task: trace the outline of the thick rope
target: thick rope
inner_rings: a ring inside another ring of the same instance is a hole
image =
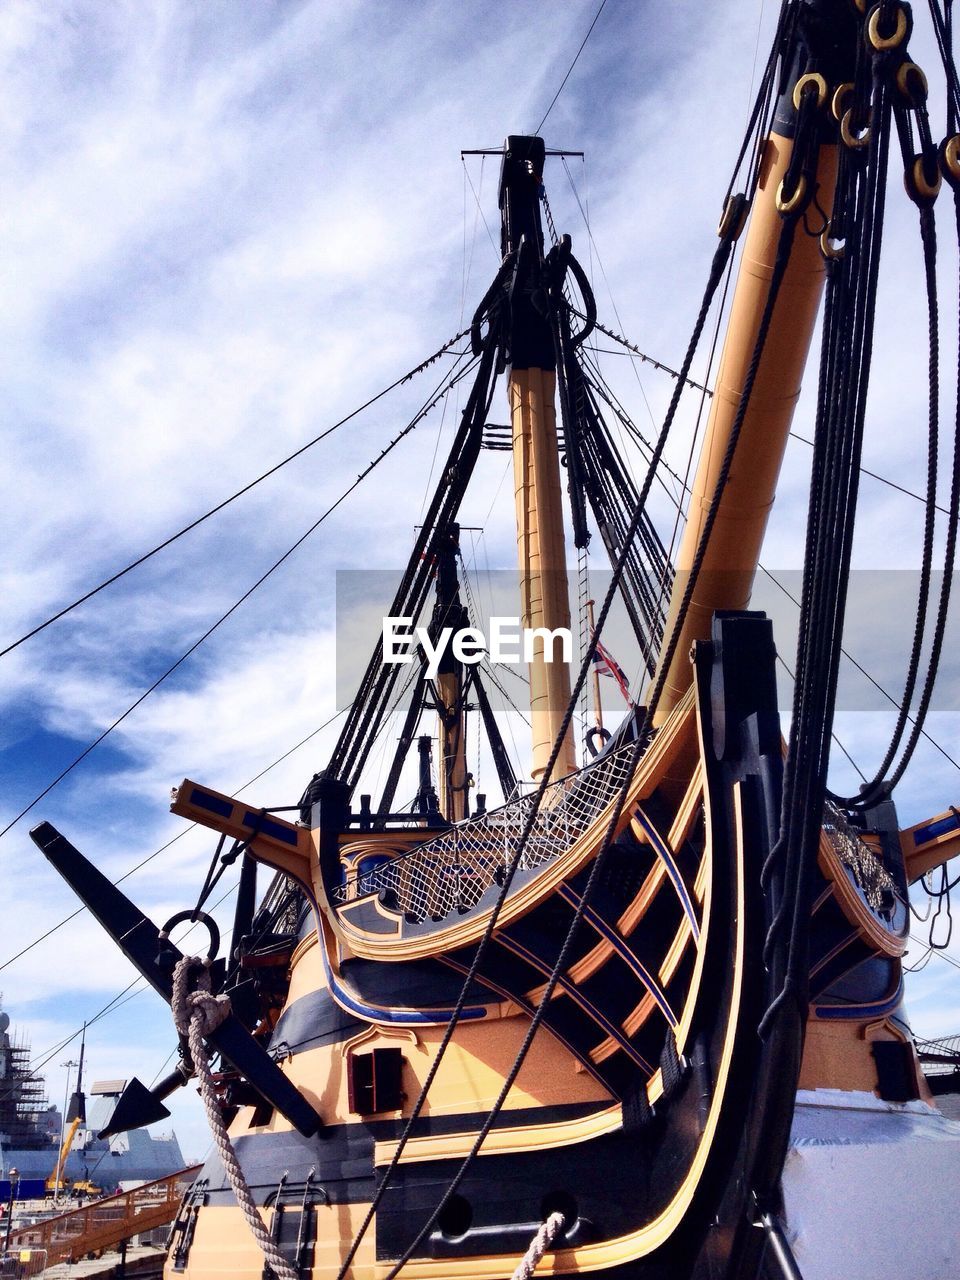
[[[514,1272],[511,1280],[532,1280],[535,1269],[562,1229],[565,1221],[563,1213],[553,1212],[540,1227]]]
[[[215,1144],[237,1202],[267,1262],[278,1280],[299,1280],[298,1271],[284,1258],[260,1216],[232,1146],[214,1086],[204,1037],[210,1035],[231,1013],[229,996],[214,996],[211,991],[209,970],[202,958],[184,955],[174,969],[171,1006],[177,1031],[182,1036],[186,1036],[199,1083],[201,1096]],[[192,970],[199,970],[197,989],[191,991],[189,985]]]

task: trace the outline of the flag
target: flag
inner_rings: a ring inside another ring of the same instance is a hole
[[[605,648],[598,639],[593,657],[594,668],[599,675],[606,676],[615,680],[623,697],[629,706],[635,706],[629,691],[629,683],[622,669]]]

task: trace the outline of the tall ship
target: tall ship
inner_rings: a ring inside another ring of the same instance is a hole
[[[539,135],[509,135],[499,155],[500,265],[453,349],[464,400],[454,436],[333,750],[289,806],[264,810],[191,778],[175,787],[172,812],[218,834],[209,876],[196,904],[154,923],[61,831],[42,821],[32,838],[151,984],[170,1002],[181,1044],[177,1069],[152,1090],[131,1081],[103,1131],[121,1132],[155,1118],[174,1089],[198,1079],[216,1147],[184,1201],[170,1237],[166,1276],[348,1280],[467,1280],[594,1275],[612,1280],[753,1280],[757,1278],[944,1280],[956,1273],[960,1236],[952,1201],[960,1169],[960,1128],[934,1107],[904,1008],[903,955],[909,935],[909,887],[960,853],[960,812],[949,801],[922,823],[901,827],[895,793],[924,725],[944,642],[960,497],[957,426],[941,427],[935,231],[952,239],[960,189],[960,92],[941,6],[930,6],[942,120],[928,106],[928,73],[913,61],[914,13],[906,4],[857,0],[785,0],[729,192],[720,195],[718,239],[667,410],[640,476],[626,467],[617,440],[627,414],[597,378],[590,344],[606,327],[569,236],[557,232],[546,193],[552,152]],[[901,710],[877,774],[850,796],[827,784],[867,409],[885,207],[900,170],[924,257],[930,311],[929,410],[918,410],[917,448],[931,455],[920,584]],[[530,756],[518,770],[490,704],[491,648],[459,551],[465,497],[491,450],[512,452],[517,544],[517,616],[529,689]],[[816,386],[797,654],[783,654],[795,677],[792,707],[778,704],[774,626],[750,604],[760,550],[804,373]],[[675,552],[651,512],[668,438],[689,383],[710,310],[732,269],[736,275],[700,460],[681,502],[686,521]],[[239,868],[239,892],[229,947],[204,906],[225,866]],[[590,708],[595,673],[637,676],[618,723]],[[610,557],[609,586],[589,612],[581,565],[591,540]],[[475,793],[469,765],[479,736],[500,782],[497,803]],[[952,441],[948,504],[938,513],[938,428]],[[604,645],[614,606],[629,622],[634,657]],[[183,955],[172,935],[187,920],[208,933],[199,955]],[[376,786],[370,759],[388,724],[391,749]],[[580,659],[557,653],[580,624]],[[819,370],[807,370],[819,314]],[[401,781],[414,777],[414,802],[401,803]]]

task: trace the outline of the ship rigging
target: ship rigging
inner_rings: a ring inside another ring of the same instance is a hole
[[[620,458],[613,423],[635,430],[588,354],[599,311],[569,236],[556,234],[545,189],[548,152],[540,136],[509,135],[502,151],[500,265],[467,327],[414,372],[453,352],[453,367],[367,473],[457,384],[467,389],[463,409],[389,611],[437,637],[476,625],[459,543],[464,495],[485,451],[512,452],[521,623],[535,635],[571,628],[566,529],[581,559],[596,536],[611,560],[611,576],[574,670],[548,660],[542,637],[528,664],[532,791],[522,786],[489,699],[491,670],[447,654],[432,674],[425,654],[413,662],[397,746],[378,792],[365,792],[373,749],[398,709],[402,675],[376,642],[332,751],[295,804],[263,809],[188,778],[174,792],[172,812],[220,833],[199,897],[158,927],[53,825],[41,821],[32,838],[146,979],[173,1007],[179,1043],[178,1069],[149,1092],[134,1081],[107,1129],[152,1119],[171,1092],[198,1074],[219,1148],[187,1196],[172,1237],[169,1273],[259,1275],[265,1262],[280,1276],[492,1277],[542,1265],[555,1275],[770,1277],[831,1274],[830,1243],[804,1215],[802,1189],[784,1173],[787,1156],[829,1092],[839,1128],[877,1122],[898,1158],[956,1171],[960,1145],[930,1102],[902,1002],[910,885],[960,852],[956,808],[901,829],[892,797],[924,731],[946,633],[960,497],[960,431],[953,431],[947,504],[937,501],[941,387],[936,216],[941,187],[952,195],[960,232],[960,93],[943,14],[931,6],[949,105],[935,133],[926,78],[909,54],[914,19],[908,5],[786,0],[721,214],[718,243],[666,413],[638,480]],[[864,440],[885,208],[895,145],[919,226],[928,317],[927,487],[919,585],[899,712],[888,747],[856,796],[834,793],[827,784]],[[792,715],[783,741],[771,623],[748,603],[821,299],[823,318]],[[658,533],[650,501],[711,311],[739,253],[739,273],[679,547]],[[616,598],[633,633],[641,679],[619,725],[578,743],[577,714]],[[471,713],[486,733],[503,804],[472,798],[466,746]],[[240,867],[232,940],[224,957],[208,900],[228,866]],[[185,921],[207,929],[206,956],[185,956],[170,936]],[[418,787],[412,806],[396,801],[416,741]],[[275,873],[258,898],[258,866]],[[506,392],[509,426],[494,419]],[[902,1224],[888,1196],[881,1215]]]

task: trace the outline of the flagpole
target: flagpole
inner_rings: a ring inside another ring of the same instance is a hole
[[[596,723],[595,727],[600,730],[602,736],[604,727],[601,700],[599,669],[599,664],[595,657],[592,663],[592,676],[594,703],[594,711]],[[590,641],[594,639],[595,632],[594,609],[594,602],[591,598],[586,604]]]

